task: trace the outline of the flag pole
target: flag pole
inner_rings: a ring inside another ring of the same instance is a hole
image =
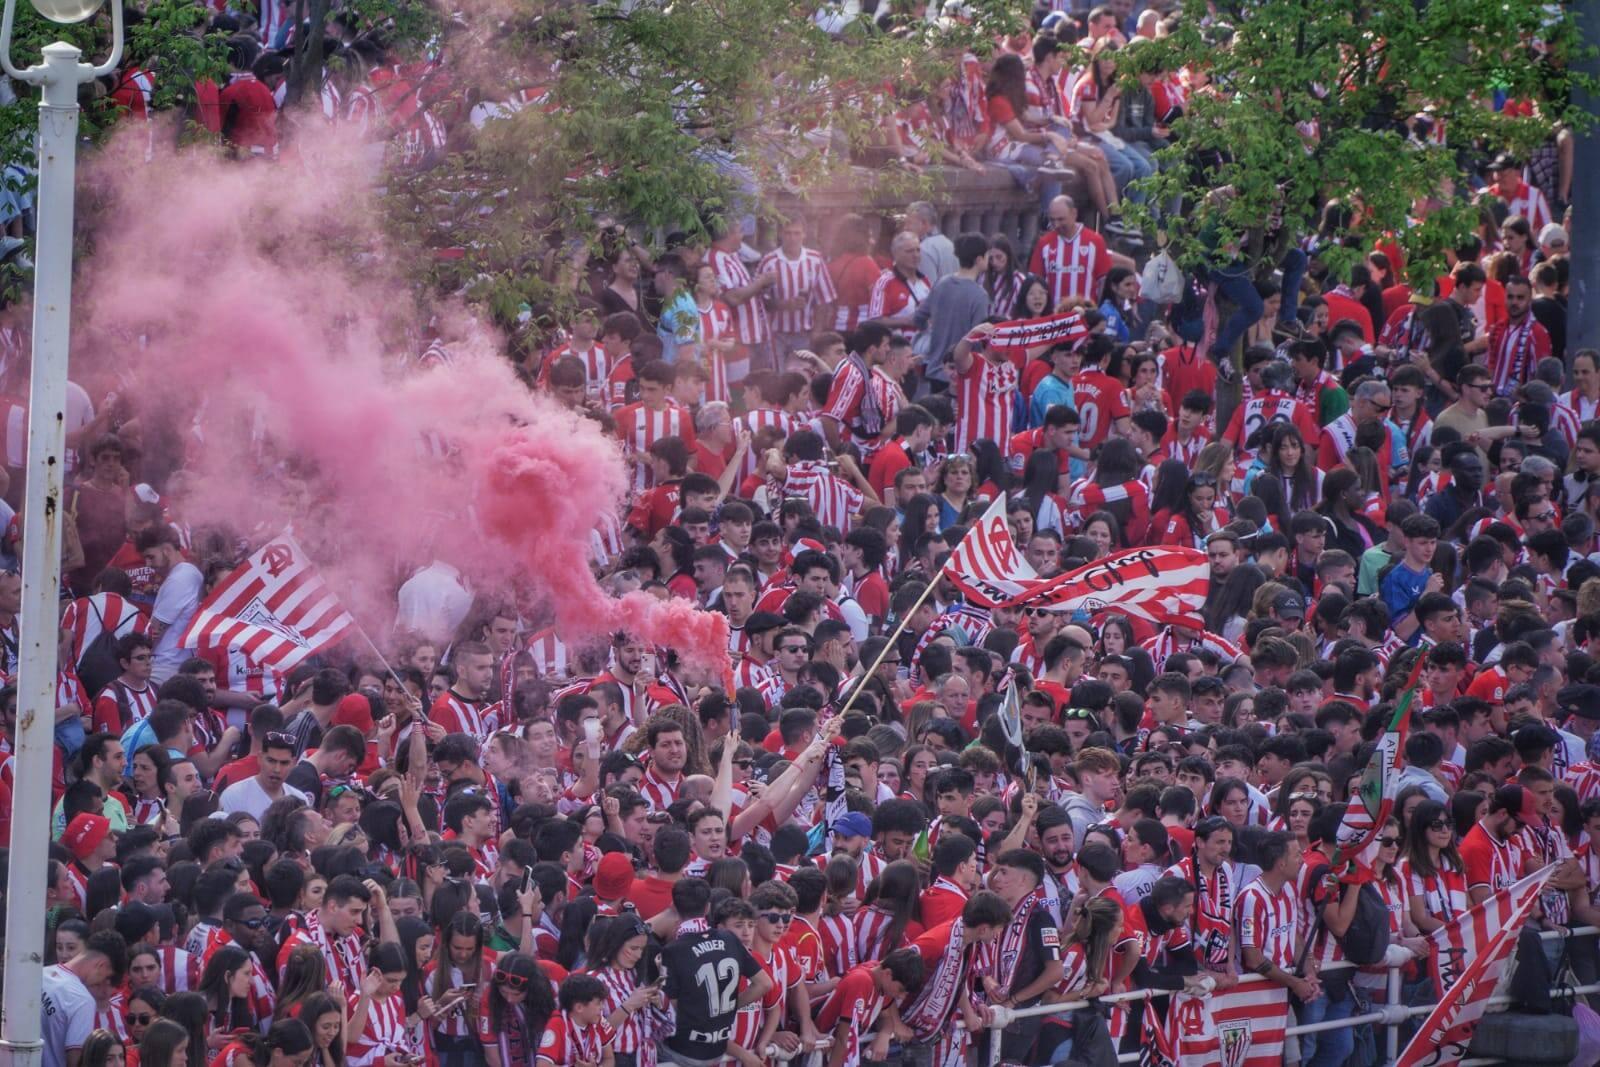
[[[924,604],[932,593],[938,580],[944,576],[942,571],[929,581],[923,593],[899,621],[871,666],[861,676],[860,682],[855,686],[846,702],[837,714],[842,717],[851,709],[867,681],[876,671],[886,657],[889,650],[895,647],[896,641],[904,631],[910,619]]]
[[[387,660],[365,630],[360,621],[353,619],[356,631],[365,642],[373,654],[389,676],[403,692],[405,691],[404,682]]]

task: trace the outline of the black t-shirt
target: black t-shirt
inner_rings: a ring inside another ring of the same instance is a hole
[[[664,1042],[672,1050],[692,1059],[711,1060],[724,1054],[732,1030],[741,978],[751,979],[762,970],[735,935],[721,928],[703,933],[683,936],[661,950],[660,965],[664,980],[663,990],[676,1006],[676,1032]]]
[[[1048,909],[1041,907],[1035,907],[1029,918],[1013,973],[1010,991],[1020,990],[1034,982],[1048,964],[1060,958],[1060,938],[1058,930]],[[1042,993],[1017,1007],[1031,1007],[1042,999]]]
[[[309,760],[301,759],[291,770],[286,777],[286,784],[307,794],[311,799],[311,807],[316,808],[321,806],[323,792],[321,777],[315,766]]]

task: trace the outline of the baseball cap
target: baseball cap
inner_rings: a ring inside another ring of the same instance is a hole
[[[87,859],[104,840],[110,832],[110,821],[104,816],[91,813],[80,813],[70,821],[61,839],[63,845],[80,860]]]
[[[871,820],[865,814],[858,812],[849,812],[833,823],[832,829],[835,837],[870,837],[872,832]]]
[[[332,718],[332,724],[353,726],[365,735],[371,734],[375,729],[370,700],[362,693],[350,693],[341,699],[336,706]]]
[[[626,852],[613,852],[605,855],[600,861],[592,883],[597,897],[606,900],[614,900],[622,898],[632,886],[634,879],[633,863]]]
[[[751,614],[747,619],[744,627],[745,633],[752,636],[773,630],[782,628],[787,624],[783,617],[773,612],[758,611]]]
[[[1299,594],[1287,590],[1276,595],[1272,600],[1271,607],[1274,613],[1280,616],[1298,618],[1305,618],[1305,605]]]
[[[1583,683],[1579,683],[1562,687],[1555,695],[1557,706],[1562,713],[1593,721],[1600,721],[1600,685]]]

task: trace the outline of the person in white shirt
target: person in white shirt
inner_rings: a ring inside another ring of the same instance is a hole
[[[97,1008],[96,991],[108,996],[122,984],[127,964],[127,951],[121,936],[112,931],[102,931],[90,935],[81,950],[69,961],[44,968],[41,993],[42,1067],[78,1067],[83,1046],[94,1028]]]
[[[180,665],[191,657],[192,653],[178,645],[197,610],[204,590],[204,579],[200,569],[185,559],[177,532],[168,524],[157,524],[137,533],[134,544],[145,562],[162,581],[152,608],[149,635],[155,642],[151,682],[158,686],[176,673]]]
[[[272,802],[284,796],[295,797],[310,805],[310,798],[301,790],[286,784],[285,780],[296,760],[294,741],[289,734],[273,732],[266,735],[262,742],[258,762],[259,771],[256,775],[232,784],[221,793],[220,806],[224,813],[247,812],[259,822]]]
[[[1112,883],[1128,905],[1135,905],[1148,895],[1170,859],[1169,837],[1165,827],[1158,819],[1142,818],[1136,822],[1123,840],[1122,851],[1125,863],[1132,865],[1129,869],[1117,875]]]
[[[405,582],[398,591],[398,612],[395,625],[397,630],[419,635],[435,642],[447,642],[453,637],[471,609],[473,596],[459,570],[448,563],[436,559]]]

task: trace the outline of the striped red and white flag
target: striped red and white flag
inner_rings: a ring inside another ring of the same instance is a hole
[[[204,601],[180,639],[180,647],[195,648],[203,644],[243,652],[263,667],[286,673],[314,653],[330,645],[356,625],[352,616],[345,610],[292,537],[284,533],[261,548],[218,585]]]
[[[1286,988],[1247,977],[1234,989],[1204,997],[1174,993],[1169,1011],[1172,1018],[1170,1026],[1177,1031],[1178,1067],[1282,1067],[1289,1012]]]
[[[963,591],[969,603],[980,607],[991,608],[1025,594],[1044,583],[1017,550],[1006,520],[1006,502],[1004,494],[999,494],[979,521],[971,527],[946,562],[943,573]]]
[[[1518,942],[1521,929],[1557,866],[1553,863],[1494,894],[1429,935],[1434,948],[1429,961],[1437,988],[1447,990],[1396,1061],[1396,1067],[1448,1067],[1465,1059],[1475,1027],[1508,973],[1507,963]]]
[[[1074,343],[1088,336],[1088,329],[1080,312],[1074,311],[1068,313],[1000,323],[988,337],[987,344],[991,350],[1004,351],[1009,355],[1013,350],[1024,353],[1027,349],[1046,344]]]
[[[1158,547],[1126,549],[1039,584],[1003,602],[998,606],[1044,608],[1058,612],[1086,611],[1092,613],[1111,608],[1161,624],[1173,624],[1196,630],[1205,630],[1202,612],[1210,581],[1210,568],[1205,554],[1192,548]]]

